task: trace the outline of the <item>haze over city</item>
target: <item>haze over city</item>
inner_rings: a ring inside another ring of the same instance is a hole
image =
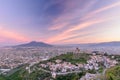
[[[88,43],[106,42],[113,41],[120,41],[120,13],[120,1],[118,0],[34,0],[36,1],[30,0],[0,0],[0,45],[5,45],[18,44],[33,41],[37,41],[46,42],[52,44],[69,44]]]

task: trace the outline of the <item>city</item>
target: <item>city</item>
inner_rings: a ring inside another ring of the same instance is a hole
[[[25,67],[23,69],[28,73],[26,74],[31,74],[35,71],[36,72],[40,70],[48,74],[49,74],[50,77],[47,76],[42,79],[44,79],[48,78],[48,80],[59,80],[59,76],[63,76],[63,75],[67,77],[67,75],[72,74],[80,74],[81,72],[81,76],[78,77],[79,78],[79,80],[89,80],[93,79],[94,80],[98,79],[102,80],[102,78],[104,78],[106,71],[106,70],[115,66],[120,65],[120,55],[116,54],[108,54],[107,52],[103,52],[91,50],[90,51],[83,49],[82,51],[82,49],[70,46],[71,47],[66,46],[66,48],[64,45],[64,48],[60,46],[56,46],[54,47],[4,47],[0,49],[1,53],[0,62],[0,74],[3,75],[7,75],[16,73],[21,67]],[[37,77],[36,75],[37,80],[42,80],[41,77]],[[24,76],[23,79],[25,78]]]

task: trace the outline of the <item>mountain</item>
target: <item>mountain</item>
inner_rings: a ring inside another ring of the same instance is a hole
[[[120,46],[120,41],[116,41],[112,42],[105,42],[93,44],[89,45],[94,47],[95,46],[102,47],[100,46],[107,47],[116,46]]]
[[[66,46],[74,46],[77,47],[75,46],[80,47],[109,47],[114,46],[112,47],[120,46],[120,41],[115,41],[111,42],[107,42],[95,43],[91,43],[79,44],[69,44]]]
[[[64,47],[71,47],[72,46],[72,47],[74,46],[74,47],[117,47],[120,46],[120,41],[113,41],[113,42],[101,42],[101,43],[86,43],[86,44],[68,44],[68,45],[64,45]],[[18,45],[14,47],[53,47],[54,46],[43,42],[36,42],[36,41],[33,41],[25,44]],[[56,46],[58,46],[57,44]],[[62,45],[61,47],[63,47]],[[55,46],[55,45],[54,45]],[[60,47],[60,46],[59,46]]]
[[[43,42],[40,42],[33,41],[25,44],[18,45],[15,47],[50,47],[54,46]]]

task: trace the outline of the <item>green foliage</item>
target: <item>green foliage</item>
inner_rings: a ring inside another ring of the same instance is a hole
[[[107,70],[105,76],[106,80],[120,80],[120,66],[116,66],[114,67],[113,67]]]
[[[80,79],[83,75],[86,75],[84,73],[80,73],[78,74],[69,74],[61,76],[56,76],[58,77],[54,80],[76,80]]]
[[[100,73],[102,73],[104,69],[103,67],[100,67],[98,71]]]
[[[96,74],[96,71],[94,70],[87,70],[88,73]]]
[[[0,80],[7,80],[5,76],[1,75],[0,76]]]
[[[25,68],[23,68],[19,70],[8,76],[2,76],[1,74],[0,79],[1,80],[40,80],[38,79],[43,80],[46,78],[51,76],[51,74],[38,70],[36,70],[29,74],[28,71],[25,70]]]
[[[28,80],[44,80],[46,78],[51,76],[51,74],[47,73],[44,72],[39,70],[40,71],[35,71],[30,74]]]
[[[19,70],[12,74],[13,75],[8,76],[9,80],[21,80],[25,78],[26,78],[26,74],[28,74],[28,72],[23,69],[21,69]]]

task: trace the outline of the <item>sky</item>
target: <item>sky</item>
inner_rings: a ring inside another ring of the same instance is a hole
[[[10,45],[24,43],[32,41],[37,41],[46,42],[52,44],[69,44],[90,43],[106,42],[113,41],[120,41],[120,0],[0,0],[0,45]]]

